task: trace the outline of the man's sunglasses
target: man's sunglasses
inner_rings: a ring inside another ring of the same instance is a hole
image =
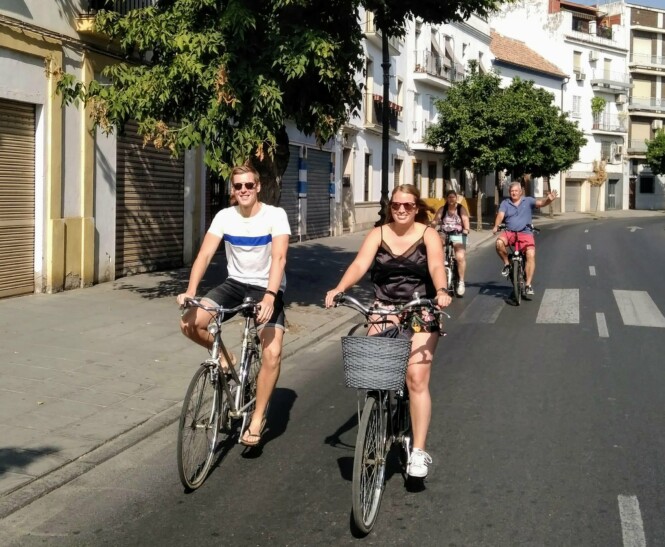
[[[243,186],[248,190],[252,191],[255,187],[256,182],[246,182],[244,183],[232,183],[232,186],[235,191],[239,191],[242,190]]]
[[[390,202],[390,206],[393,212],[398,212],[402,206],[404,209],[408,214],[416,210],[417,206],[415,202]]]

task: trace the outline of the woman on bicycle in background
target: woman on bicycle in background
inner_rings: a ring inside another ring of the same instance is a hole
[[[455,288],[457,296],[463,296],[465,292],[465,278],[466,262],[465,257],[466,239],[469,232],[470,223],[468,213],[466,209],[462,204],[458,203],[458,198],[455,190],[449,190],[446,194],[446,204],[438,209],[432,221],[431,226],[436,229],[446,233],[452,243],[457,263],[457,268],[459,280]]]
[[[451,299],[447,291],[443,252],[440,239],[435,230],[429,228],[428,212],[429,208],[420,197],[418,189],[412,185],[400,185],[393,190],[386,215],[387,223],[372,230],[365,239],[355,259],[347,269],[337,286],[326,293],[325,306],[331,307],[337,294],[345,292],[357,283],[370,269],[375,293],[375,306],[387,309],[394,309],[396,304],[402,304],[411,300],[416,291],[420,297],[435,298],[438,308],[450,305]],[[413,439],[413,450],[407,466],[407,475],[422,478],[426,477],[431,458],[425,451],[426,438],[431,418],[431,403],[429,384],[432,361],[439,337],[438,320],[430,313],[425,313],[412,323],[412,349],[406,376],[406,382],[409,392]]]

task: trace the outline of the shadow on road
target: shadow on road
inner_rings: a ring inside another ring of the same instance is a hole
[[[42,447],[32,448],[28,450],[15,447],[10,447],[0,448],[0,476],[8,472],[13,472],[20,473],[31,464],[42,457],[50,455],[58,452],[58,448],[51,446],[44,446]]]

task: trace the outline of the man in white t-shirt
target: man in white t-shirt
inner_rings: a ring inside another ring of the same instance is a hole
[[[233,307],[241,304],[245,296],[250,296],[261,304],[257,317],[262,345],[262,362],[257,381],[256,407],[250,423],[240,441],[247,446],[255,446],[259,444],[265,423],[265,414],[269,400],[279,377],[285,320],[283,294],[286,285],[285,268],[290,231],[287,215],[283,209],[262,203],[257,199],[261,188],[258,172],[248,165],[233,168],[231,175],[231,196],[237,205],[218,211],[204,239],[191,271],[187,290],[176,298],[181,307],[187,298],[195,298],[199,284],[222,240],[225,244],[228,274],[227,278],[222,284],[208,292],[204,298],[215,305]],[[207,330],[211,315],[202,309],[193,307],[187,310],[181,319],[181,330],[188,338],[205,347],[211,349],[211,338]],[[229,366],[226,362],[220,365]]]

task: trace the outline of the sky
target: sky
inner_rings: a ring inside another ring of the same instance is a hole
[[[653,7],[656,8],[665,9],[665,0],[635,0],[633,1],[629,0],[626,2],[633,5]],[[606,0],[572,0],[576,3],[584,5],[597,5],[602,6],[603,4],[610,3]]]

